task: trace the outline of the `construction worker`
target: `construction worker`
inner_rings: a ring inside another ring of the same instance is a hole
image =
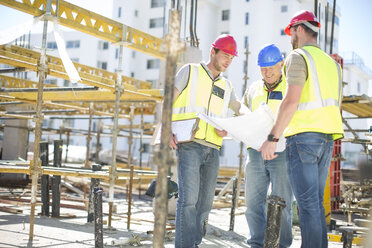
[[[175,247],[197,247],[201,242],[206,229],[207,218],[212,207],[219,168],[219,150],[222,144],[222,137],[228,135],[226,131],[216,129],[200,119],[198,130],[193,141],[184,143],[178,143],[176,135],[172,135],[171,148],[177,149],[178,165],[178,177],[179,195],[176,212],[176,228]],[[228,68],[237,53],[236,42],[232,36],[224,34],[218,37],[212,45],[208,63],[186,64],[177,72],[174,93],[174,99],[172,120],[184,120],[194,118],[198,112],[217,117],[227,117],[228,107],[238,113],[240,106],[230,81],[221,74]]]
[[[323,196],[327,175],[331,160],[334,140],[344,137],[340,109],[342,97],[342,82],[341,67],[332,58],[322,51],[316,42],[320,26],[319,22],[312,12],[303,10],[295,14],[286,28],[285,33],[291,36],[291,42],[293,49],[286,60],[284,68],[284,73],[287,83],[287,92],[279,108],[277,118],[270,134],[260,149],[263,159],[268,160],[275,158],[279,155],[274,154],[277,144],[277,138],[281,136],[283,132],[286,138],[286,149],[288,174],[292,189],[298,205],[302,242],[302,248],[327,247],[327,231],[325,215],[323,204]]]
[[[247,242],[252,248],[264,246],[264,240],[266,224],[266,204],[268,189],[271,182],[272,186],[272,194],[280,197],[285,200],[286,206],[283,210],[281,220],[280,247],[290,247],[292,242],[292,191],[289,182],[286,167],[285,151],[277,153],[278,157],[272,160],[263,160],[260,152],[252,148],[248,148],[248,153],[245,171],[245,200],[247,209],[245,213],[250,233],[250,237]],[[278,47],[273,44],[263,47],[259,53],[257,63],[261,70],[262,79],[252,83],[245,93],[242,101],[251,111],[255,111],[262,103],[266,103],[269,107],[275,116],[279,106],[285,94],[286,86],[285,78],[282,77],[283,57]]]

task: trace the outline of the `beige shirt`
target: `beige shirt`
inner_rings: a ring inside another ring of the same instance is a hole
[[[293,85],[304,86],[305,83],[308,75],[306,62],[304,58],[298,53],[293,50],[288,56],[285,62],[285,74],[288,85],[292,84]],[[305,44],[305,46],[315,46],[319,48],[319,45],[315,43],[308,43],[310,44]]]

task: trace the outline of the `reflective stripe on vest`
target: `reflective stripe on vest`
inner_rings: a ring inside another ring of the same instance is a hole
[[[212,117],[227,117],[229,103],[232,91],[232,87],[229,81],[222,77],[215,81],[211,79],[208,73],[201,64],[190,64],[190,73],[189,80],[184,90],[180,94],[173,105],[173,111],[172,120],[182,120],[195,118],[197,113],[202,113]],[[199,130],[195,133],[195,138],[204,140],[215,145],[220,146],[222,145],[222,138],[218,136],[213,127],[201,120],[199,122]]]
[[[340,66],[330,57],[318,48],[313,46],[304,46],[303,48],[292,51],[297,53],[303,57],[306,63],[308,75],[305,83],[303,87],[298,107],[291,120],[283,133],[286,137],[305,132],[317,132],[321,133],[332,134],[334,139],[342,138],[344,133],[340,108],[342,93],[342,74]]]
[[[315,101],[302,103],[299,103],[298,108],[298,110],[307,110],[316,109],[329,106],[335,106],[340,107],[340,103],[342,88],[342,79],[340,66],[336,63],[336,66],[338,70],[338,78],[339,80],[338,85],[338,89],[339,101],[333,98],[323,99],[322,100],[320,87],[315,62],[313,58],[309,52],[304,49],[300,48],[295,51],[305,57],[306,56],[309,62],[310,71],[314,88],[315,97]]]

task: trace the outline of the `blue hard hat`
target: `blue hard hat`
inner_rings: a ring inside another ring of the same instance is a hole
[[[257,65],[261,67],[267,67],[272,66],[283,60],[283,57],[278,47],[273,44],[266,46],[260,51],[258,56]]]

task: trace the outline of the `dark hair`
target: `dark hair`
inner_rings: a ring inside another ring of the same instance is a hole
[[[302,24],[297,25],[300,26],[302,26],[306,33],[313,37],[313,38],[317,38],[318,36],[318,32],[315,32],[305,25],[301,23]],[[309,21],[307,22],[316,27],[318,27],[318,23],[313,21]]]
[[[213,47],[214,50],[216,54],[220,51],[220,49]]]

